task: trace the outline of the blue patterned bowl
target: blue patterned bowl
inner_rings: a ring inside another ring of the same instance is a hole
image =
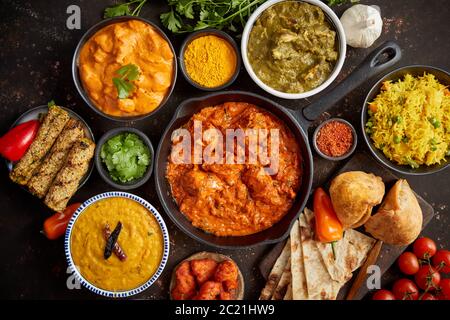
[[[116,191],[99,194],[93,197],[84,202],[77,210],[72,217],[67,227],[65,235],[65,242],[64,246],[69,268],[74,273],[75,277],[84,287],[97,294],[112,298],[125,298],[140,293],[148,288],[156,281],[163,271],[168,259],[169,251],[169,239],[168,230],[163,219],[159,213],[150,203],[138,196],[129,193]],[[138,287],[130,290],[122,291],[109,291],[97,287],[84,278],[76,267],[72,258],[70,243],[71,238],[71,234],[74,224],[78,218],[84,211],[87,207],[100,200],[114,197],[118,197],[127,198],[136,201],[147,209],[155,218],[161,229],[163,238],[163,254],[159,265],[156,271],[150,279]]]

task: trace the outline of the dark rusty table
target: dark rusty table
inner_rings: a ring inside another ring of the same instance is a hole
[[[115,1],[63,0],[16,1],[2,0],[0,17],[0,134],[4,133],[20,114],[32,107],[44,104],[53,99],[59,103],[75,110],[90,124],[97,139],[106,131],[123,124],[103,119],[85,105],[75,90],[70,70],[73,53],[78,40],[87,29],[102,18],[103,9]],[[0,165],[0,298],[21,299],[94,299],[98,297],[86,290],[69,290],[65,284],[68,278],[62,240],[48,241],[40,232],[43,222],[51,213],[40,201],[9,181],[6,166]],[[398,66],[414,64],[427,64],[450,70],[450,8],[446,0],[423,1],[419,0],[399,1],[361,1],[380,6],[384,20],[383,34],[373,47],[388,39],[396,40],[403,49],[403,57]],[[133,192],[149,201],[161,212],[169,228],[171,243],[170,257],[165,271],[156,284],[136,297],[142,299],[168,299],[168,287],[171,270],[177,262],[193,253],[204,250],[218,251],[234,258],[244,273],[246,284],[246,299],[257,299],[264,282],[257,269],[258,263],[272,247],[268,246],[236,250],[217,250],[194,241],[175,227],[163,210],[155,193],[154,182],[152,178],[149,183]],[[450,187],[450,170],[429,176],[407,178],[414,189],[433,205],[436,216],[423,233],[437,241],[441,247],[450,247],[449,221]],[[202,92],[190,86],[179,73],[174,92],[165,107],[147,120],[125,124],[144,130],[156,147],[161,134],[179,103],[189,97],[202,95]],[[365,84],[350,94],[321,117],[338,116],[347,119],[358,128],[361,105],[367,92],[376,79],[368,79]],[[90,180],[74,197],[72,201],[82,201],[96,194],[111,190],[94,170]],[[333,163],[320,159],[314,154],[314,185],[322,184],[344,163]],[[343,80],[371,50],[349,48],[344,67],[337,81]],[[72,3],[81,7],[81,30],[70,30],[66,28],[66,9]],[[166,9],[164,1],[148,1],[140,15],[159,24],[159,14]],[[239,77],[230,89],[245,90],[268,96],[254,84],[243,68]],[[300,108],[310,101],[288,101],[270,97],[288,108]],[[177,53],[184,36],[170,36]],[[383,278],[383,283],[388,283],[396,273],[396,268],[392,268]],[[339,6],[334,8],[339,17],[347,6]],[[361,142],[357,151],[368,152]]]

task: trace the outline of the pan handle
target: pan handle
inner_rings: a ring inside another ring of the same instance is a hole
[[[366,80],[376,75],[394,65],[401,59],[401,49],[398,44],[392,41],[387,41],[372,52],[349,76],[338,84],[334,89],[303,109],[303,115],[308,121],[313,121],[317,118],[324,112],[360,85]]]

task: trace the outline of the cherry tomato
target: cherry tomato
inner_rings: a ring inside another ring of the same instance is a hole
[[[433,265],[438,271],[445,274],[450,273],[450,251],[448,250],[438,250],[432,259]]]
[[[420,300],[437,300],[436,297],[431,294],[427,292],[425,293],[424,293],[422,297],[421,296]]]
[[[418,271],[420,267],[419,262],[416,256],[411,252],[403,252],[398,259],[398,265],[401,272],[407,275],[412,275],[418,272]]]
[[[414,282],[410,280],[405,278],[401,278],[395,282],[393,286],[392,291],[396,299],[401,300],[417,300],[419,296],[419,290]]]
[[[443,295],[444,296],[448,299],[450,299],[450,280],[449,278],[445,278],[440,281],[440,288]]]
[[[428,259],[432,257],[436,252],[436,246],[435,242],[431,239],[426,237],[423,237],[418,239],[414,242],[413,249],[414,254],[420,259]]]
[[[372,300],[395,300],[395,296],[394,295],[391,291],[382,289],[380,289],[375,292],[372,297]]]
[[[430,289],[433,288],[437,288],[440,282],[440,278],[441,278],[439,273],[436,269],[431,266],[427,265],[423,265],[425,266],[420,267],[419,271],[415,274],[415,281],[418,287],[424,290]]]

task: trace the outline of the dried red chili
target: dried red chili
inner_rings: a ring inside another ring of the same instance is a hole
[[[126,254],[120,246],[118,242],[116,241],[113,248],[113,251],[118,258],[122,261],[125,261],[127,258]],[[103,230],[103,234],[106,241],[108,241],[110,238],[112,233],[108,224],[106,224]]]
[[[323,126],[319,131],[316,138],[316,143],[319,150],[324,154],[331,157],[339,157],[344,155],[349,151],[353,144],[353,135],[352,130],[350,126],[342,122],[338,121],[331,121]]]

